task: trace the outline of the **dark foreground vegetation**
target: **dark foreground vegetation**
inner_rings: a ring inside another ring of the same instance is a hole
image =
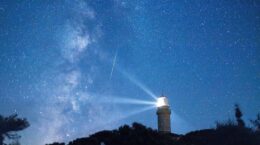
[[[235,113],[236,121],[228,121],[220,123],[217,123],[215,128],[193,131],[184,135],[171,134],[162,134],[155,130],[148,128],[141,124],[137,123],[133,123],[132,126],[124,125],[115,130],[109,131],[102,131],[89,136],[90,137],[80,138],[75,140],[68,143],[68,145],[260,145],[260,114],[258,114],[256,119],[249,121],[252,123],[253,127],[246,126],[242,118],[242,113],[237,104],[235,107]],[[51,145],[65,145],[65,143],[52,143]]]
[[[88,137],[76,139],[68,143],[67,145],[260,145],[260,114],[258,114],[256,118],[250,121],[250,126],[252,127],[247,126],[242,118],[242,113],[240,110],[238,105],[235,105],[235,114],[236,120],[234,121],[229,120],[224,122],[217,123],[215,128],[199,130],[190,132],[184,135],[179,135],[171,133],[166,134],[160,133],[156,130],[148,128],[143,125],[138,123],[134,123],[130,126],[126,125],[122,126],[115,130],[109,131],[103,131],[93,134]],[[16,133],[30,126],[27,120],[23,118],[18,118],[16,114],[6,117],[0,116],[0,145],[6,145],[4,142],[6,138],[12,141],[9,145],[20,145],[19,140],[20,136]],[[47,145],[65,145],[65,143],[53,143]]]
[[[9,145],[19,145],[18,139],[19,141],[20,136],[15,132],[20,131],[28,127],[29,127],[29,122],[24,118],[18,118],[18,115],[16,114],[5,117],[4,117],[0,115],[0,145],[5,145],[4,143],[4,139],[6,138],[14,141]]]

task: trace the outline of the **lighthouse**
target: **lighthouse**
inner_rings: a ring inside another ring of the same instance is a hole
[[[171,125],[170,121],[171,122],[170,118],[171,112],[167,97],[163,96],[162,96],[158,98],[157,97],[157,102],[156,104],[157,108],[158,124],[158,131],[162,133],[170,133],[171,131]]]

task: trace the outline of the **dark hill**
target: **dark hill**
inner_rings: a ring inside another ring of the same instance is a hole
[[[179,135],[171,133],[165,134],[160,133],[156,130],[148,128],[141,124],[137,123],[133,123],[132,126],[125,125],[120,127],[116,130],[108,131],[102,131],[89,136],[90,137],[80,138],[70,142],[68,145],[260,145],[260,114],[258,114],[256,119],[251,121],[251,122],[255,128],[250,128],[246,126],[242,118],[242,113],[238,105],[235,105],[235,111],[236,123],[232,121],[228,121],[223,123],[217,123],[216,128],[200,130],[190,132],[185,135]],[[65,145],[65,143],[54,143],[48,145]]]
[[[166,145],[177,144],[177,142],[173,139],[178,137],[178,135],[172,134],[161,134],[157,132],[157,131],[150,128],[148,128],[141,124],[137,123],[133,123],[131,127],[127,125],[125,125],[116,130],[110,131],[103,131],[96,133],[92,135],[87,138],[83,138],[77,139],[69,143],[69,145],[100,145],[102,141],[104,143],[106,144],[104,145],[160,145],[164,144]]]
[[[116,130],[108,131],[102,131],[89,136],[90,137],[80,138],[70,142],[68,145],[260,145],[260,132],[246,127],[241,127],[235,124],[218,124],[216,128],[212,129],[207,129],[196,131],[191,132],[184,135],[180,135],[169,133],[171,134],[162,134],[155,130],[148,128],[141,124],[137,123],[133,123],[132,126],[125,125],[120,127]],[[66,145],[63,143],[54,143],[48,145]]]

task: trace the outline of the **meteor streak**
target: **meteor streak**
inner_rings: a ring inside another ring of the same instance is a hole
[[[116,62],[118,51],[118,49],[117,49],[113,59],[112,68],[111,69],[110,76],[109,80],[111,80],[113,73]]]

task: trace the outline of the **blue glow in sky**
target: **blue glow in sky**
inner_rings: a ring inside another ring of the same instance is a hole
[[[88,1],[80,0],[75,1],[63,0],[32,1],[34,0],[14,1],[0,1],[0,114],[7,115],[18,113],[20,117],[26,117],[32,126],[22,132],[21,144],[40,145],[57,141],[68,141],[79,137],[83,137],[101,130],[118,128],[116,127],[136,121],[157,129],[156,110],[152,105],[155,97],[163,93],[168,97],[172,112],[172,131],[176,133],[185,133],[192,130],[213,127],[215,122],[234,118],[233,108],[235,103],[240,104],[246,121],[253,118],[260,110],[260,68],[259,64],[260,30],[260,2],[256,0],[222,0],[198,1],[178,0],[92,0]]]

